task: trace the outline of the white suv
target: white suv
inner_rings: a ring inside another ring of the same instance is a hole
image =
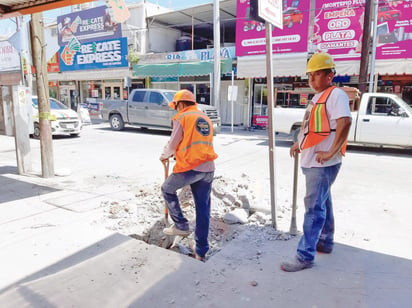
[[[50,110],[51,116],[55,119],[51,120],[51,125],[52,135],[66,135],[77,136],[80,134],[82,127],[82,122],[77,113],[69,108],[65,105],[54,98],[50,98]],[[34,96],[32,97],[33,115],[33,123],[34,127],[33,138],[40,138],[39,116],[38,109],[38,97]]]

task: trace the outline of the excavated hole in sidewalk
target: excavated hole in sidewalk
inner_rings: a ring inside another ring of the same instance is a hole
[[[166,227],[164,215],[165,203],[160,190],[160,183],[138,187],[130,186],[128,190],[133,197],[126,201],[106,201],[105,208],[104,223],[108,229],[114,230],[149,244],[172,250],[193,257],[193,252],[189,247],[194,238],[194,232],[187,237],[173,236],[166,236],[162,231]],[[246,225],[269,226],[271,222],[270,215],[259,212],[255,212],[251,209],[256,201],[253,192],[250,187],[250,178],[244,174],[240,179],[234,180],[220,176],[215,178],[212,186],[211,201],[211,216],[209,232],[209,251],[206,256],[206,260],[219,251],[229,242],[238,236]],[[195,211],[193,198],[189,185],[177,192],[184,215],[189,221],[190,229],[194,231],[195,221]],[[286,234],[280,233],[275,231],[274,235],[280,238],[275,238],[285,240],[289,238]],[[168,223],[173,223],[169,216]]]

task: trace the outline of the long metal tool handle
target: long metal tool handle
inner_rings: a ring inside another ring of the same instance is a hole
[[[289,233],[292,235],[297,235],[296,214],[296,204],[297,196],[298,176],[299,157],[299,153],[297,150],[294,154],[294,168],[293,189],[292,210],[292,214],[290,228]]]
[[[165,181],[168,177],[169,171],[169,159],[162,161],[164,168]],[[165,221],[166,227],[168,224],[168,208],[166,202],[165,204]]]

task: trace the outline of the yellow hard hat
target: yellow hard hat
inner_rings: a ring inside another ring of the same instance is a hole
[[[177,92],[176,93],[174,96],[173,101],[168,104],[170,108],[175,109],[176,109],[176,106],[179,101],[187,101],[192,102],[196,104],[196,100],[194,94],[190,91],[185,89]]]
[[[335,64],[331,55],[325,52],[314,53],[313,55],[308,62],[307,65],[306,73],[314,72],[317,71],[325,69],[333,69],[335,68]]]

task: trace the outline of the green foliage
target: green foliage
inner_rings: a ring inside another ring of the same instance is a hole
[[[139,54],[136,50],[133,49],[129,49],[128,55],[128,59],[130,64],[136,64],[138,63],[140,59],[140,55]]]

